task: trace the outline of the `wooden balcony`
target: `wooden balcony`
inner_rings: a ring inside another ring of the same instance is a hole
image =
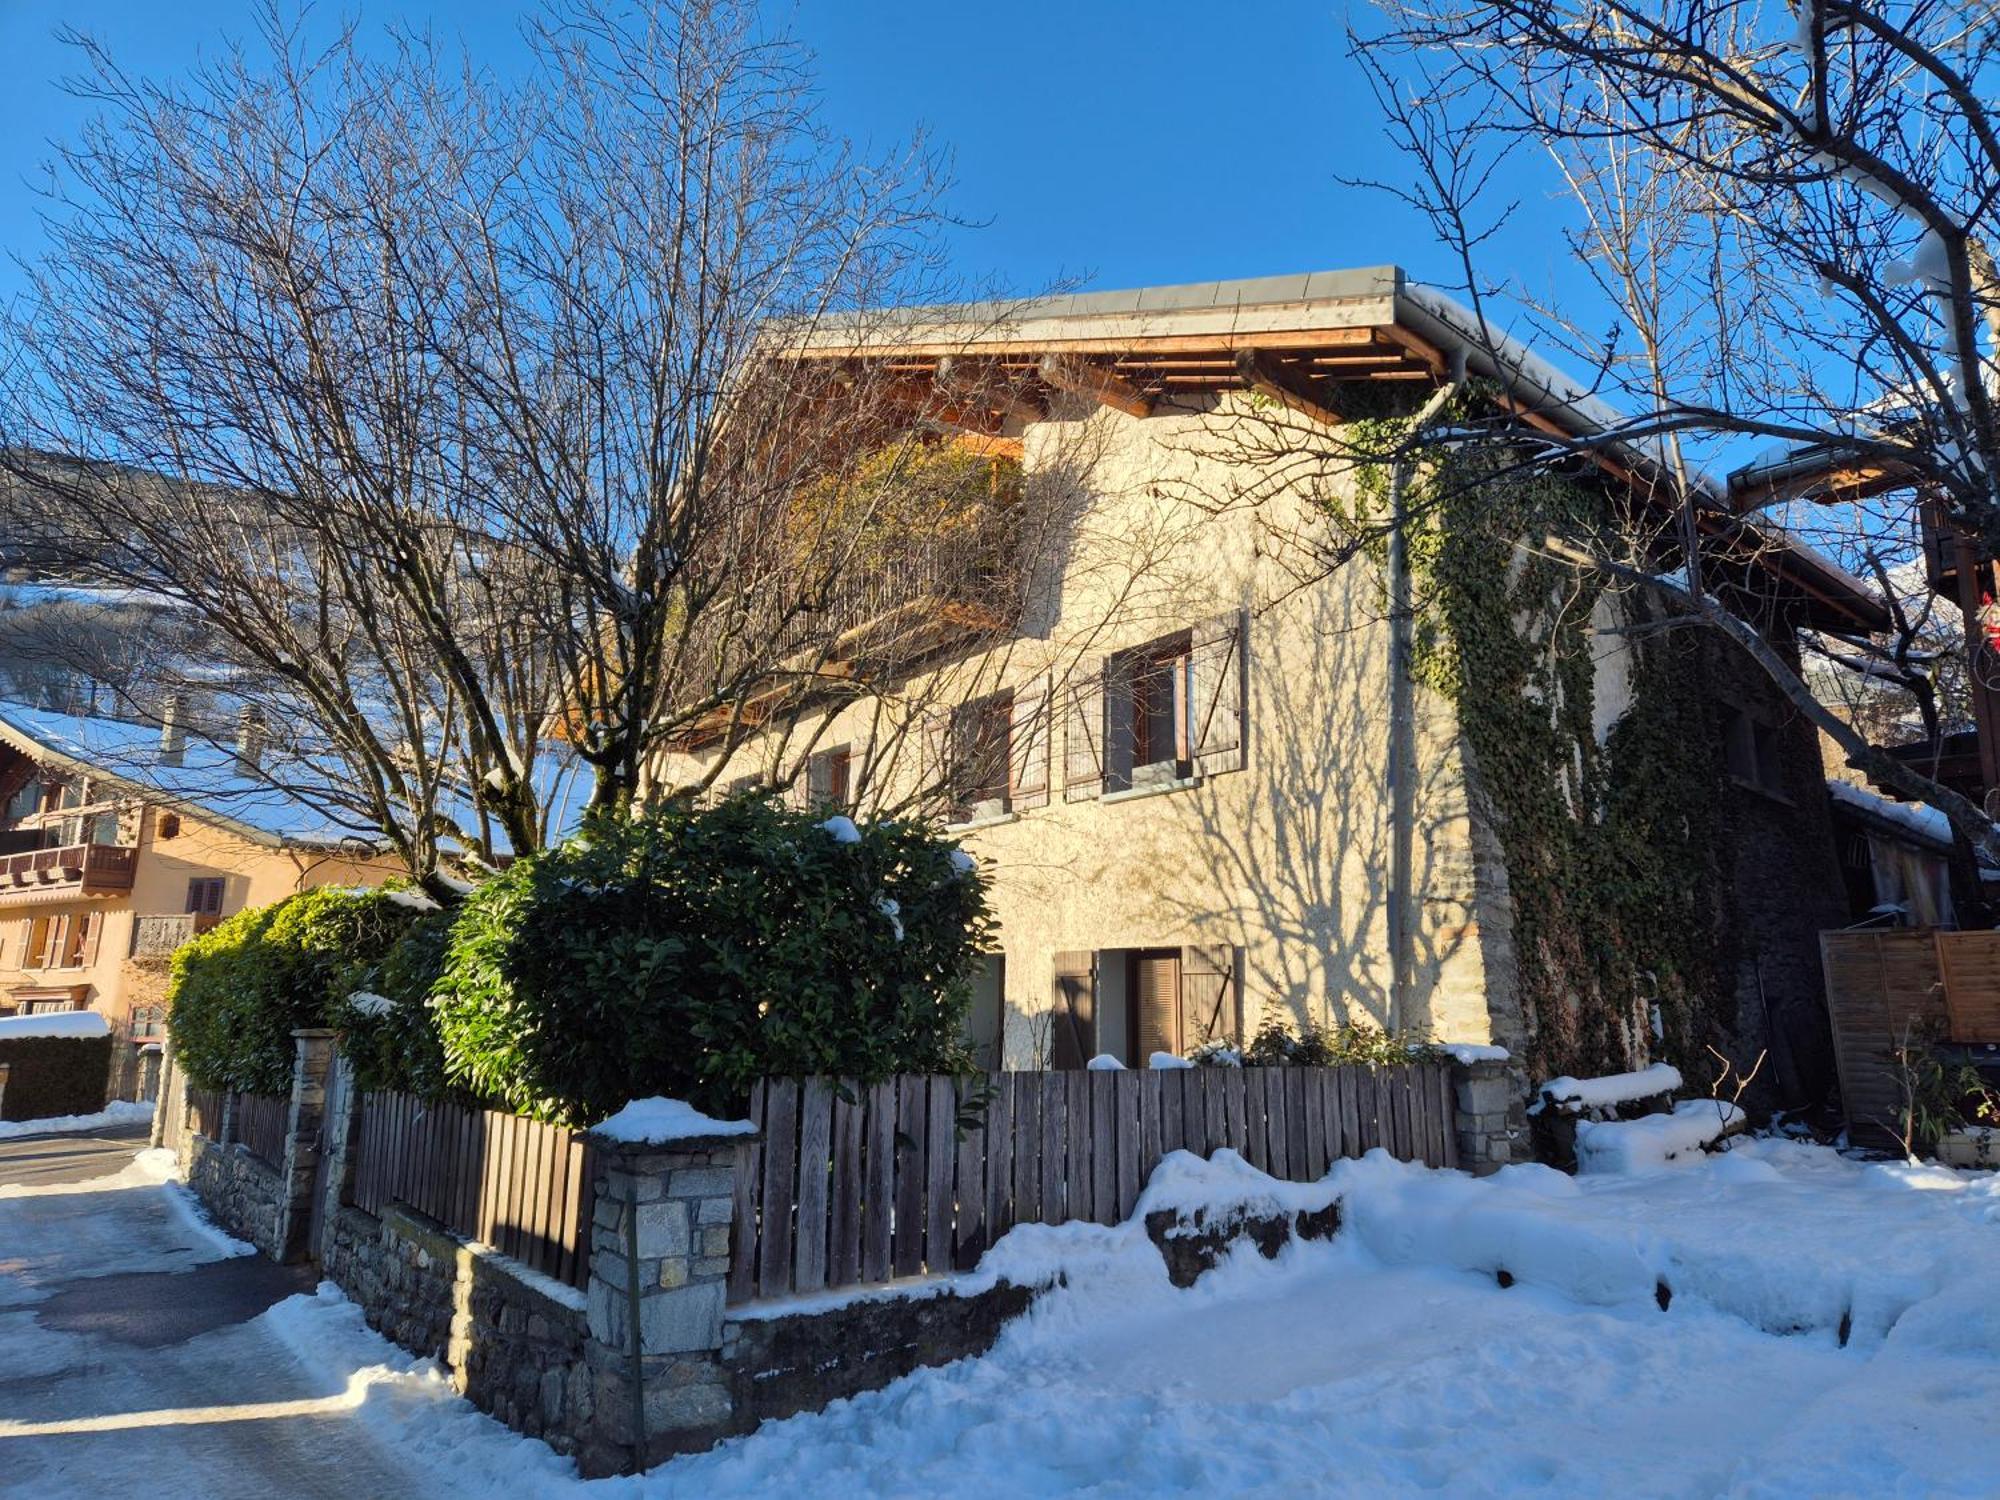
[[[109,896],[127,893],[133,888],[137,849],[132,847],[91,843],[33,850],[0,856],[0,906],[54,898]]]

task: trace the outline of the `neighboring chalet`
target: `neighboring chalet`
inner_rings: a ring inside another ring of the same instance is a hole
[[[747,738],[720,724],[688,736],[660,767],[663,784],[706,780],[720,792],[778,778],[796,800],[869,811],[903,805],[921,789],[990,872],[1001,937],[979,994],[972,1032],[989,1062],[1062,1068],[1104,1052],[1141,1067],[1152,1053],[1247,1038],[1267,1018],[1393,1022],[1449,1041],[1504,1044],[1529,1066],[1594,1071],[1644,1059],[1680,984],[1709,1019],[1677,1034],[1678,1056],[1700,1059],[1711,1035],[1748,1065],[1770,1047],[1760,1085],[1785,1104],[1825,1098],[1833,1075],[1819,988],[1818,930],[1845,922],[1846,902],[1815,733],[1741,651],[1704,632],[1677,700],[1650,709],[1671,752],[1693,746],[1696,782],[1603,781],[1632,834],[1599,857],[1606,881],[1649,881],[1702,915],[1700,932],[1669,934],[1700,974],[1664,974],[1657,964],[1589,952],[1610,939],[1587,911],[1558,912],[1544,892],[1582,878],[1524,845],[1517,771],[1477,765],[1474,696],[1419,687],[1408,832],[1411,957],[1399,966],[1391,939],[1397,810],[1389,752],[1390,634],[1377,555],[1315,573],[1290,545],[1356,499],[1357,477],[1336,455],[1349,423],[1413,409],[1458,369],[1487,380],[1530,431],[1590,434],[1611,418],[1526,350],[1505,349],[1499,369],[1474,344],[1470,313],[1379,268],[941,309],[821,329],[785,359],[896,372],[909,383],[912,416],[944,440],[1010,456],[1036,482],[1075,490],[1055,545],[1026,560],[1005,630],[951,630],[957,598],[927,600],[939,637],[925,662],[892,682],[828,679],[754,705]],[[1882,606],[1856,579],[1780,532],[1752,528],[1701,496],[1699,522],[1710,576],[1787,656],[1797,627],[1880,630]],[[1575,765],[1610,763],[1629,709],[1648,688],[1638,637],[1620,629],[1640,604],[1608,595],[1587,606],[1581,669],[1591,708],[1536,795],[1558,799]],[[1645,456],[1614,446],[1581,473],[1645,530],[1671,536]],[[1646,865],[1693,818],[1705,829],[1685,876]],[[1627,937],[1684,922],[1676,907],[1634,913],[1626,902]],[[776,738],[812,747],[802,775],[770,750]]]
[[[261,735],[255,722],[242,723],[233,742],[215,743],[176,724],[171,709],[164,724],[75,716],[0,701],[0,1015],[92,1008],[106,1015],[121,1043],[114,1055],[114,1088],[130,1092],[138,1052],[164,1040],[166,965],[176,947],[230,915],[313,886],[378,884],[400,868],[260,773]]]

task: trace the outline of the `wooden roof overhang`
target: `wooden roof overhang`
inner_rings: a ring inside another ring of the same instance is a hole
[[[1017,453],[1020,426],[1049,414],[1059,396],[1083,397],[1138,418],[1189,406],[1230,391],[1254,390],[1313,420],[1336,426],[1358,410],[1381,411],[1380,401],[1355,402],[1357,388],[1412,383],[1421,390],[1445,380],[1462,337],[1433,307],[1406,299],[1400,271],[1386,268],[1248,283],[1101,294],[1036,303],[922,310],[829,325],[782,348],[780,359],[891,383],[912,424],[978,437]],[[1702,506],[1697,525],[1721,564],[1774,581],[1814,625],[1863,632],[1888,628],[1886,609],[1864,585],[1815,552],[1722,506]],[[1546,371],[1514,384],[1503,367],[1494,371],[1523,424],[1554,435],[1577,438],[1591,431],[1585,400],[1555,394]],[[1643,510],[1670,508],[1672,491],[1643,454],[1613,446],[1588,455]],[[1332,285],[1341,295],[1313,297],[1313,284]],[[1252,303],[1247,296],[1274,291],[1278,300]]]

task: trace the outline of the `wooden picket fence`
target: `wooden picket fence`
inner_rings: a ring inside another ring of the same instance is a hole
[[[1018,1223],[1082,1220],[1114,1225],[1129,1216],[1152,1169],[1166,1152],[1182,1148],[1203,1156],[1227,1146],[1279,1179],[1310,1181],[1323,1176],[1332,1161],[1382,1146],[1399,1158],[1448,1168],[1457,1164],[1454,1100],[1448,1066],[1414,1064],[1394,1067],[1279,1068],[993,1073],[970,1077],[904,1076],[866,1087],[828,1078],[768,1080],[753,1087],[749,1113],[763,1134],[738,1171],[729,1301],[733,1303],[969,1268],[994,1240]]]
[[[187,1126],[213,1142],[221,1140],[225,1096],[224,1092],[189,1088],[186,1094],[188,1110]]]
[[[231,1130],[233,1138],[260,1159],[273,1166],[283,1166],[289,1125],[290,1098],[246,1093],[237,1093],[232,1096],[231,1113]]]
[[[390,1202],[400,1202],[551,1277],[579,1288],[587,1284],[594,1161],[582,1134],[503,1112],[426,1102],[407,1094],[380,1092],[363,1094],[353,1195],[355,1205],[377,1216]]]

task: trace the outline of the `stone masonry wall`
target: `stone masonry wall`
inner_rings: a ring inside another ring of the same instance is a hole
[[[189,1131],[184,1133],[179,1153],[183,1178],[220,1226],[274,1260],[282,1259],[284,1177],[239,1144],[222,1145]]]
[[[592,1388],[584,1350],[587,1335],[581,1294],[518,1267],[504,1257],[471,1244],[416,1212],[394,1205],[379,1219],[346,1205],[335,1212],[324,1245],[324,1273],[361,1306],[369,1325],[406,1349],[439,1359],[457,1391],[516,1431],[542,1439],[558,1452],[573,1453],[593,1416]]]

